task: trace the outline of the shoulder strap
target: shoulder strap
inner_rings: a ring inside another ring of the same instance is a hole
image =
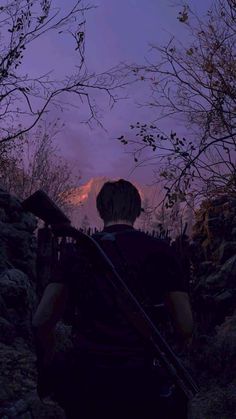
[[[118,255],[121,262],[119,265],[122,271],[122,273],[126,272],[126,275],[129,271],[129,265],[121,250],[120,245],[119,247],[116,239],[118,234],[119,235],[125,233],[131,234],[130,233],[136,232],[136,230],[132,229],[128,229],[126,230],[115,232],[102,232],[97,234],[96,236],[100,237],[102,242],[106,241],[110,241],[113,242],[113,247],[116,251],[117,256]]]
[[[102,242],[104,240],[109,240],[114,241],[116,240],[116,236],[121,234],[128,233],[130,233],[128,234],[135,232],[136,234],[136,230],[132,229],[128,229],[126,230],[125,230],[113,232],[101,231],[103,232],[95,233],[93,236],[93,238],[101,238]]]

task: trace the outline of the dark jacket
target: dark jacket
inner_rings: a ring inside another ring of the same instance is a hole
[[[124,317],[116,304],[116,297],[108,281],[106,285],[101,287],[99,277],[104,274],[99,270],[99,259],[86,253],[86,249],[77,246],[60,261],[56,276],[54,276],[53,281],[68,283],[70,292],[70,304],[75,313],[73,325],[73,333],[74,345],[79,351],[90,355],[98,364],[124,366],[135,364],[140,365],[146,362],[150,354],[142,339]],[[166,293],[173,291],[186,291],[180,266],[171,248],[161,240],[154,238],[127,225],[121,224],[104,228],[103,234],[95,234],[93,237],[100,245],[107,254],[130,289],[141,304],[145,307],[162,303]],[[115,242],[109,239],[109,233],[115,233]]]

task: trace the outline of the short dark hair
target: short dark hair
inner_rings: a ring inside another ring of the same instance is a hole
[[[109,181],[104,184],[101,189],[97,196],[96,203],[99,214],[105,223],[113,221],[124,220],[129,221],[133,223],[140,214],[141,212],[141,198],[139,193],[136,187],[131,183],[123,179],[119,179],[118,181]]]

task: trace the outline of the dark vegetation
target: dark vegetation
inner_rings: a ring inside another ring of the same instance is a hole
[[[205,16],[200,17],[186,5],[179,14],[178,18],[181,25],[185,25],[188,38],[181,42],[173,36],[166,45],[162,46],[155,44],[151,45],[151,57],[146,65],[133,64],[128,66],[131,74],[150,89],[151,95],[143,106],[147,106],[156,112],[155,121],[141,121],[130,125],[132,132],[123,135],[117,139],[126,147],[131,145],[135,163],[134,169],[148,163],[157,164],[154,172],[156,179],[166,191],[165,198],[165,207],[172,207],[178,201],[198,206],[204,198],[211,198],[226,193],[235,196],[236,156],[236,94],[235,85],[236,81],[235,64],[236,42],[236,5],[234,0],[216,0]],[[172,122],[172,128],[170,132],[163,132],[162,121]],[[150,151],[150,157],[143,158],[142,154],[145,149]],[[181,126],[178,133],[175,127],[176,123]]]

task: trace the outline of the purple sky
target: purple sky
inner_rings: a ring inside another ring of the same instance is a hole
[[[186,34],[184,24],[180,24],[177,18],[180,7],[173,6],[173,1],[165,0],[97,0],[95,4],[99,7],[88,12],[86,16],[86,60],[89,70],[101,72],[110,68],[122,61],[142,63],[148,54],[149,43],[165,44],[172,34],[183,39]],[[103,96],[99,101],[106,108],[101,120],[108,132],[96,127],[91,131],[87,125],[81,123],[85,116],[85,109],[81,107],[80,111],[73,109],[64,110],[63,116],[52,109],[49,118],[61,117],[66,124],[65,128],[57,137],[65,157],[77,165],[82,175],[82,183],[87,182],[91,177],[100,176],[123,177],[127,179],[133,164],[131,156],[124,153],[126,149],[114,138],[128,131],[130,123],[154,119],[154,115],[147,109],[139,109],[135,101],[141,102],[145,96],[145,91],[140,82],[136,87],[130,87],[126,93],[131,97],[120,102],[110,112]],[[54,69],[56,74],[61,75],[69,72],[70,66],[74,64],[76,56],[73,50],[72,40],[68,36],[62,37],[60,43],[57,36],[51,33],[34,44],[34,48],[26,53],[23,70],[27,70],[31,74],[37,75],[48,70]],[[138,169],[129,179],[147,184],[152,182],[152,166]],[[203,14],[211,3],[211,0],[193,0],[189,2],[199,12]],[[74,4],[74,0],[54,0],[62,9],[69,8]]]

